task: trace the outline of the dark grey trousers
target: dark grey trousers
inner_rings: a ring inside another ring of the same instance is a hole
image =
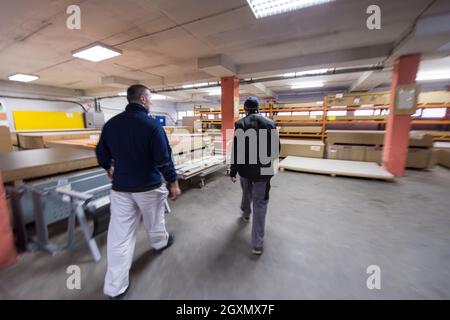
[[[245,217],[250,217],[252,210],[251,206],[253,202],[252,236],[252,244],[254,248],[262,248],[264,239],[265,223],[268,203],[269,199],[270,181],[264,182],[257,182],[241,177],[240,176],[240,181],[243,192],[241,204],[241,209]]]

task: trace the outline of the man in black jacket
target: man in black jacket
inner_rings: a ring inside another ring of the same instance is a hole
[[[148,237],[155,252],[160,252],[170,246],[174,241],[174,236],[166,231],[164,215],[166,200],[169,192],[162,180],[162,176],[171,186],[171,192],[173,201],[180,196],[181,192],[178,185],[176,172],[172,160],[172,152],[165,132],[158,121],[148,115],[151,105],[151,94],[149,89],[142,85],[133,85],[127,89],[128,104],[125,110],[108,121],[104,127],[96,149],[96,153],[99,165],[105,169],[112,178],[111,205],[111,218],[108,231],[107,248],[107,272],[105,278],[104,293],[112,298],[122,298],[128,290],[129,284],[129,270],[131,266],[136,237],[136,230],[142,217]]]
[[[270,181],[275,172],[274,166],[277,162],[279,157],[279,137],[275,122],[259,114],[259,100],[255,97],[249,97],[244,104],[244,108],[246,112],[246,116],[235,123],[235,129],[232,153],[232,161],[230,173],[231,181],[235,184],[237,172],[240,176],[240,181],[243,193],[241,202],[242,218],[245,222],[249,221],[252,210],[251,206],[253,202],[252,244],[253,248],[252,253],[260,256],[263,252],[263,247],[265,224],[270,187]]]

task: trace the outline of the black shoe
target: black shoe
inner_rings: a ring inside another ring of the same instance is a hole
[[[169,234],[168,240],[166,246],[160,249],[153,249],[153,252],[156,253],[161,253],[166,249],[170,247],[174,242],[175,237],[173,233]]]
[[[109,299],[112,300],[121,300],[125,297],[129,290],[130,286],[130,281],[129,284],[125,291],[122,293],[116,296],[112,297],[110,295]]]

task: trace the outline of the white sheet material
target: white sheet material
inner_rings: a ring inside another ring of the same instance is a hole
[[[376,163],[355,161],[351,161],[327,159],[323,159],[300,157],[289,156],[280,162],[280,168],[290,170],[306,172],[336,175],[358,177],[378,179],[389,180],[393,180],[394,176]]]
[[[168,234],[166,230],[164,217],[165,211],[165,203],[169,192],[163,183],[160,188],[146,192],[134,193],[128,193],[111,191],[111,218],[108,231],[107,248],[107,263],[108,263],[104,286],[104,293],[109,296],[114,297],[124,292],[127,288],[129,284],[129,271],[132,262],[136,238],[136,231],[142,215],[145,228],[153,248],[160,249],[167,245],[168,238]]]

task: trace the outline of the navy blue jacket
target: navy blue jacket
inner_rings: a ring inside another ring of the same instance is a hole
[[[97,159],[100,166],[107,170],[114,166],[112,190],[123,192],[143,192],[158,188],[162,182],[161,173],[167,182],[175,182],[177,175],[172,160],[172,152],[165,132],[159,122],[149,116],[146,109],[141,104],[130,103],[123,112],[110,119],[103,128],[96,150]]]

